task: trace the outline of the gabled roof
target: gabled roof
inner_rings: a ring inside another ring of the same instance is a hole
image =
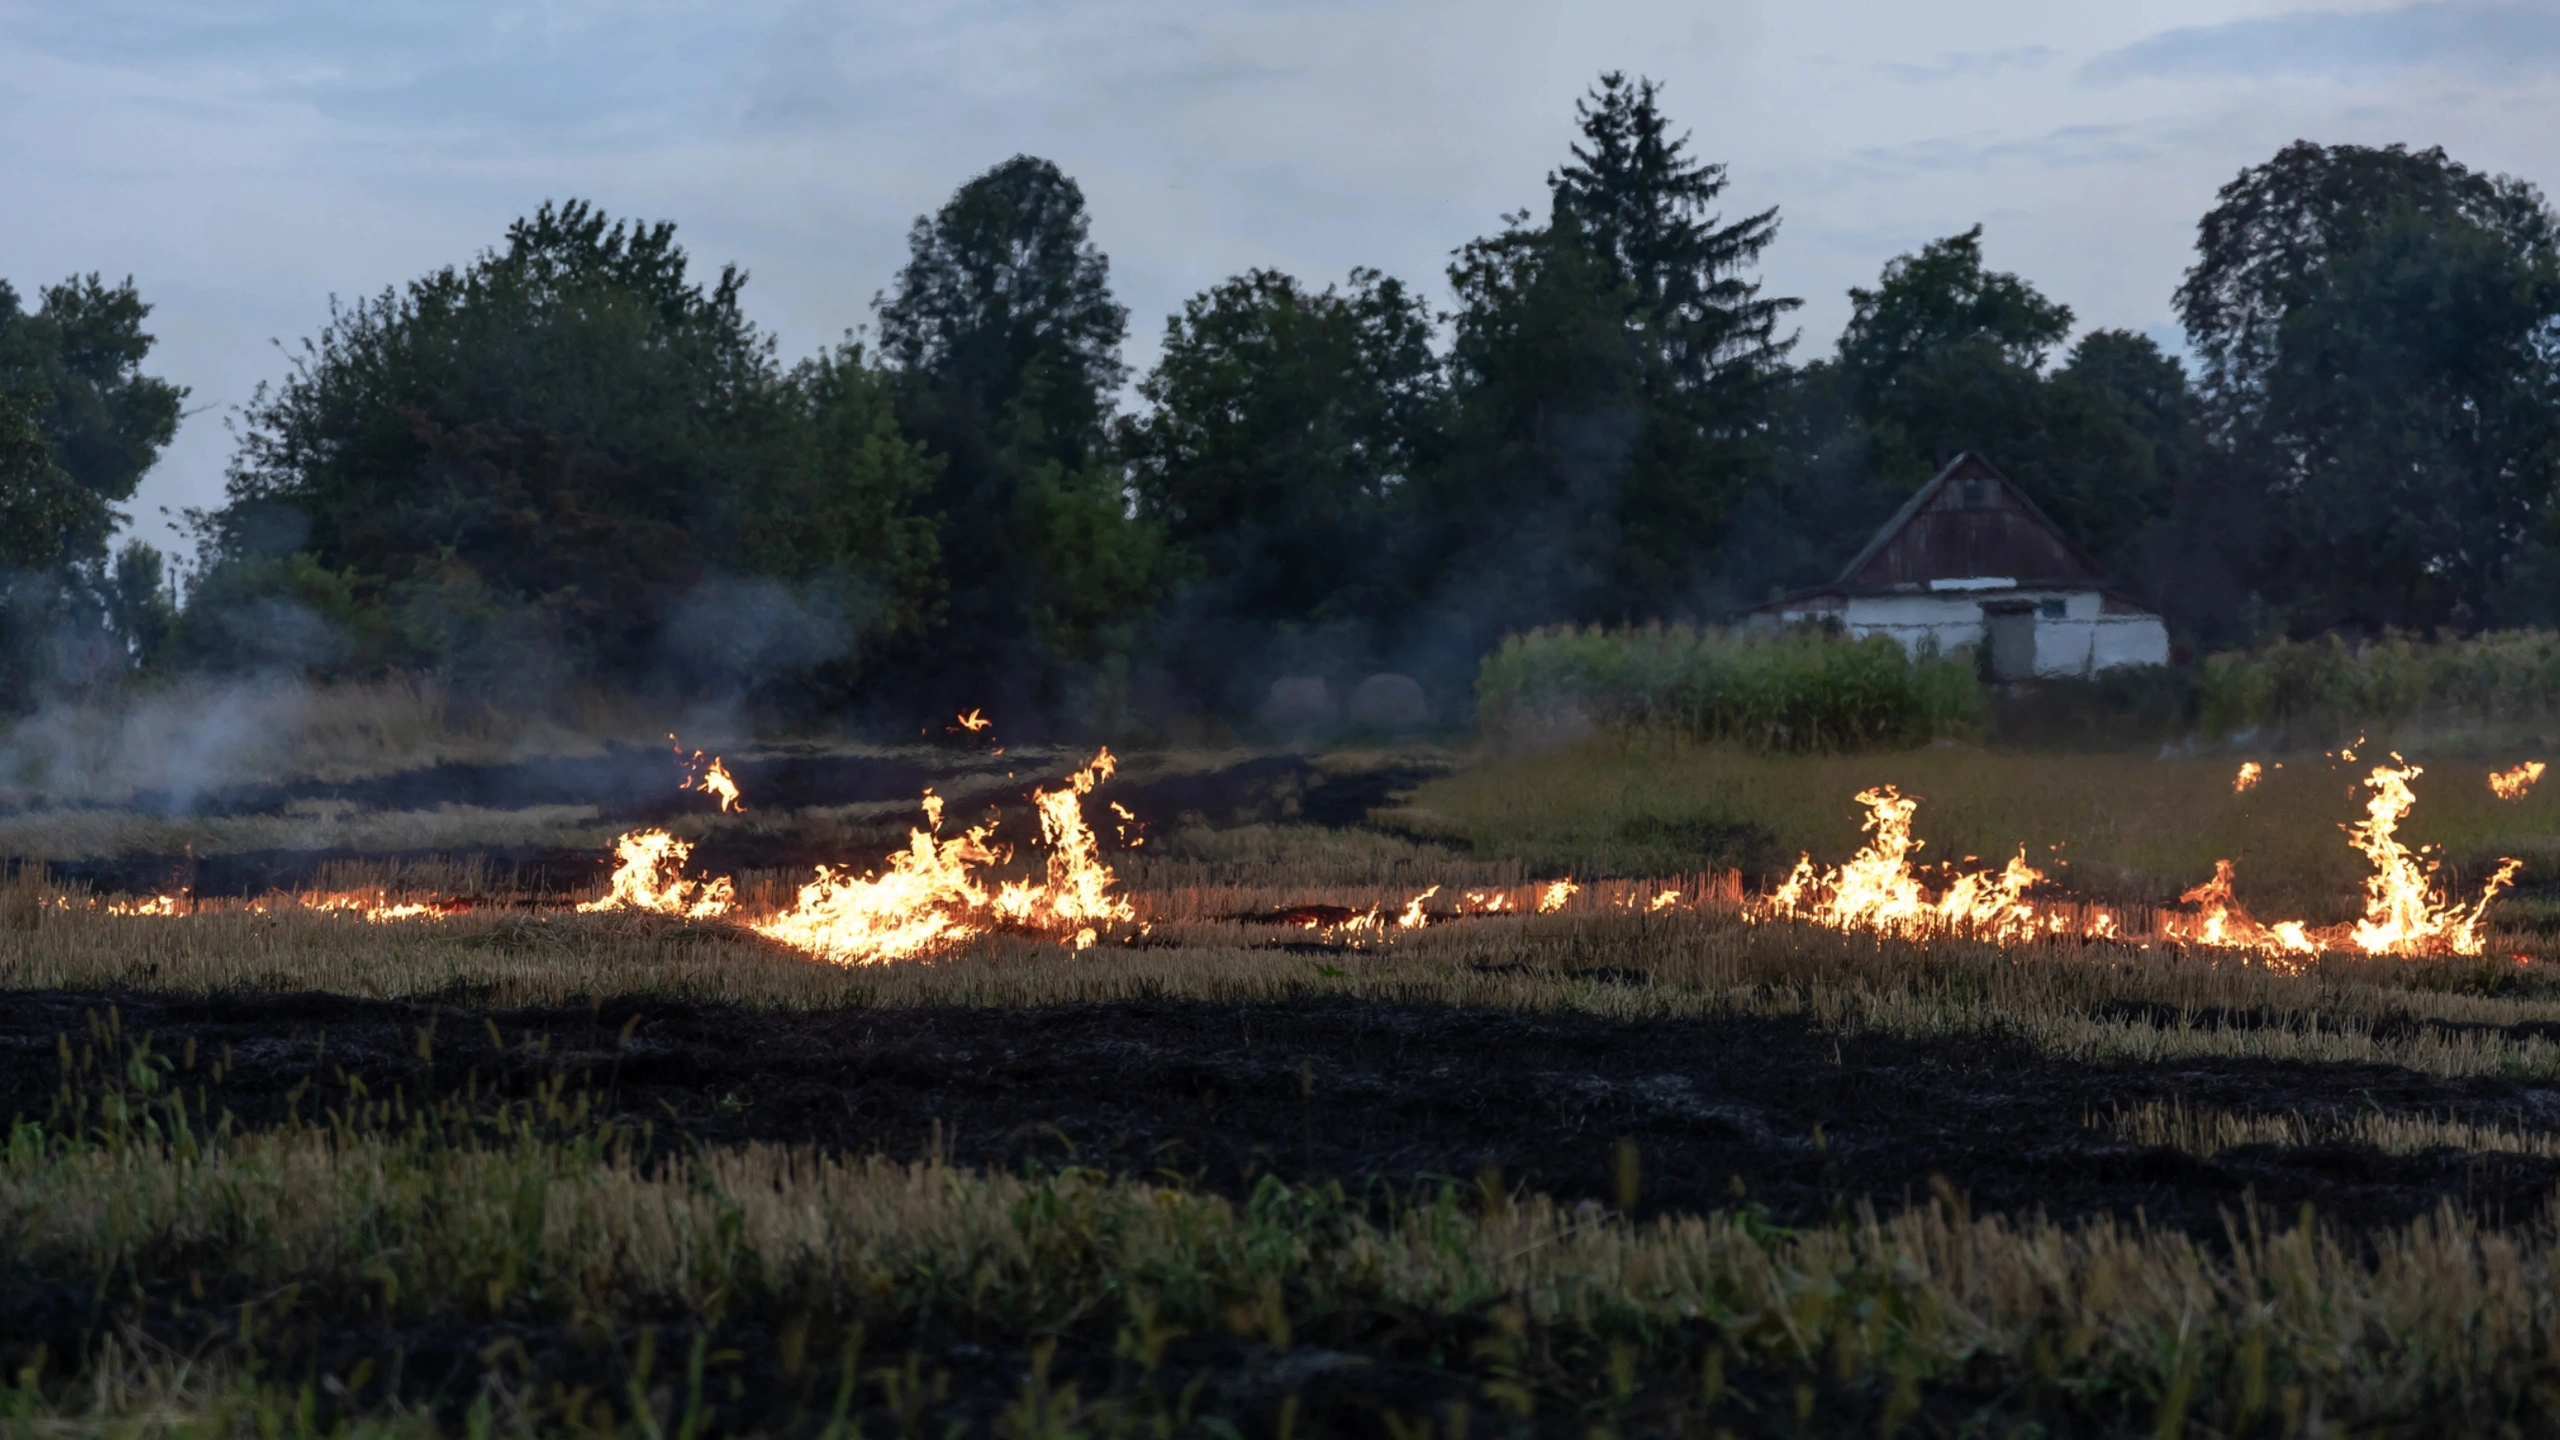
[[[1980,455],[1968,451],[1957,456],[1903,505],[1825,590],[1872,591],[1924,585],[1933,580],[1998,576],[2029,586],[2106,587],[2102,573],[2016,485]]]

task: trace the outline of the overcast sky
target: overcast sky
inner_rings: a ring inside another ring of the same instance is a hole
[[[1653,75],[1702,156],[1730,163],[1733,210],[1778,206],[1783,228],[1763,273],[1773,291],[1803,297],[1801,354],[1828,350],[1846,313],[1845,290],[1924,241],[1983,222],[1987,256],[2073,307],[2082,326],[2131,326],[2174,342],[2169,298],[2215,188],[2291,139],[2442,145],[2466,164],[2560,184],[2560,0],[2300,8],[2269,0],[2125,0],[2109,5],[1993,0],[1685,0],[1066,0],[891,4],[870,0],[366,0],[0,0],[0,272],[24,293],[76,271],[133,276],[155,309],[156,370],[192,388],[190,419],[139,497],[143,534],[163,540],[156,509],[216,503],[230,442],[222,421],[326,317],[327,305],[469,257],[547,197],[588,197],[617,214],[674,221],[698,267],[745,266],[748,309],[797,356],[860,324],[903,257],[907,226],[970,175],[1019,151],[1051,157],[1083,185],[1143,367],[1182,298],[1246,266],[1273,266],[1319,281],[1371,264],[1443,293],[1448,251],[1544,196],[1542,177],[1565,153],[1574,98],[1605,68]]]

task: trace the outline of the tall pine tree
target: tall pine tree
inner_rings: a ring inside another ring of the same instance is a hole
[[[1778,233],[1774,209],[1727,221],[1715,209],[1728,184],[1725,167],[1697,159],[1662,111],[1658,84],[1609,73],[1579,103],[1571,163],[1550,176],[1550,210],[1542,227],[1519,215],[1504,233],[1465,246],[1450,272],[1460,300],[1451,369],[1458,409],[1449,461],[1427,492],[1417,531],[1441,557],[1439,643],[1457,642],[1450,624],[1482,632],[1554,620],[1618,621],[1697,609],[1735,505],[1767,464],[1766,407],[1792,341],[1777,328],[1799,301],[1765,295],[1750,271]]]

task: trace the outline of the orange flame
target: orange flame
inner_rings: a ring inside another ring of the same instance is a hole
[[[1414,896],[1407,902],[1397,922],[1401,929],[1421,929],[1430,922],[1425,905],[1443,887],[1434,885]]]
[[[928,827],[911,831],[907,849],[890,856],[884,870],[859,876],[822,866],[786,911],[750,923],[758,933],[839,964],[872,964],[922,957],[984,932],[1000,923],[1051,933],[1079,950],[1096,944],[1100,926],[1135,921],[1135,906],[1113,890],[1118,880],[1100,857],[1098,840],[1083,816],[1080,799],[1115,772],[1117,763],[1106,747],[1057,790],[1034,793],[1048,855],[1044,881],[1005,881],[991,894],[975,872],[1006,858],[989,844],[992,825],[976,827],[954,838],[939,838],[943,802],[928,793],[924,803]]]
[[[696,749],[689,760],[684,760],[682,747],[671,732],[669,739],[686,771],[678,788],[697,790],[716,798],[722,813],[741,812],[745,810],[740,789],[720,757],[710,757],[706,765],[704,752]]]
[[[2459,955],[2477,955],[2486,947],[2479,923],[2496,893],[2510,884],[2521,862],[2505,858],[2474,904],[2466,907],[2449,901],[2434,885],[2433,876],[2441,863],[2403,845],[2395,835],[2399,824],[2416,802],[2407,782],[2423,772],[2418,765],[2377,766],[2366,781],[2375,791],[2367,806],[2367,819],[2348,827],[2352,842],[2374,863],[2376,873],[2367,880],[2366,917],[2352,928],[2352,943],[2367,954],[2411,955],[2443,951]]]
[[[2245,761],[2240,766],[2233,782],[2233,794],[2244,793],[2257,785],[2263,773],[2260,765],[2254,761]]]
[[[1560,912],[1581,887],[1569,880],[1557,880],[1546,886],[1538,902],[1538,913],[1551,914]]]
[[[616,840],[618,863],[605,895],[575,907],[581,913],[629,910],[700,920],[725,915],[735,898],[732,882],[725,877],[701,883],[684,878],[679,871],[691,854],[691,846],[660,829],[627,833]]]
[[[992,726],[993,720],[983,716],[981,709],[974,708],[969,712],[955,717],[955,722],[960,729],[973,733],[985,730]]]
[[[2180,896],[2189,912],[2160,917],[2157,938],[2178,943],[2244,950],[2291,959],[2347,949],[2371,955],[2477,955],[2485,948],[2484,914],[2496,894],[2512,882],[2521,862],[2506,858],[2475,900],[2465,905],[2447,898],[2433,883],[2441,862],[2400,842],[2396,828],[2416,802],[2408,784],[2421,770],[2405,763],[2372,770],[2366,819],[2348,827],[2351,843],[2373,863],[2363,920],[2317,931],[2298,919],[2262,925],[2247,915],[2234,898],[2232,862],[2217,859],[2213,878]],[[1818,870],[1805,855],[1781,885],[1745,911],[1746,919],[1799,919],[1826,926],[1904,935],[1953,932],[2009,943],[2039,937],[2120,938],[2117,919],[2102,909],[2077,918],[2059,909],[2041,910],[2025,897],[2045,877],[2017,855],[1999,872],[1958,873],[1934,899],[1915,875],[1909,857],[1923,845],[1909,833],[1917,801],[1885,785],[1860,793],[1869,839],[1856,855],[1835,870]]]
[[[2497,798],[2504,800],[2516,800],[2524,797],[2541,777],[2546,767],[2541,761],[2528,761],[2505,771],[2491,773],[2488,778],[2489,787]]]

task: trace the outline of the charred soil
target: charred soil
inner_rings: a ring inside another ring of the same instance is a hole
[[[1125,1001],[1056,1007],[761,1011],[635,998],[564,1010],[486,1012],[467,1005],[381,1002],[318,994],[181,999],[144,994],[18,992],[0,1015],[0,1112],[42,1122],[64,1090],[61,1056],[108,1017],[158,1050],[229,1058],[203,1099],[251,1128],[310,1118],[356,1094],[523,1096],[562,1082],[666,1145],[767,1141],[1004,1169],[1086,1167],[1243,1196],[1265,1177],[1404,1198],[1446,1183],[1619,1203],[1630,1180],[1640,1215],[1753,1206],[1779,1224],[1823,1223],[1866,1203],[1885,1213],[1952,1191],[1979,1213],[2141,1219],[2213,1239],[2252,1205],[2360,1226],[2396,1225],[2452,1202],[2494,1224],[2538,1216],[2560,1178],[2560,1160],[2519,1153],[2435,1149],[2395,1155],[2366,1144],[2242,1145],[2205,1156],[2117,1139],[2106,1118],[2148,1103],[2316,1119],[2372,1113],[2541,1130],[2560,1120],[2560,1085],[2489,1078],[2437,1079],[2394,1067],[2238,1060],[2097,1066],[2057,1061],[1984,1039],[1924,1042],[1764,1018],[1622,1021],[1582,1015],[1314,999],[1252,1006]],[[1644,983],[1641,973],[1604,972],[1592,984]]]

